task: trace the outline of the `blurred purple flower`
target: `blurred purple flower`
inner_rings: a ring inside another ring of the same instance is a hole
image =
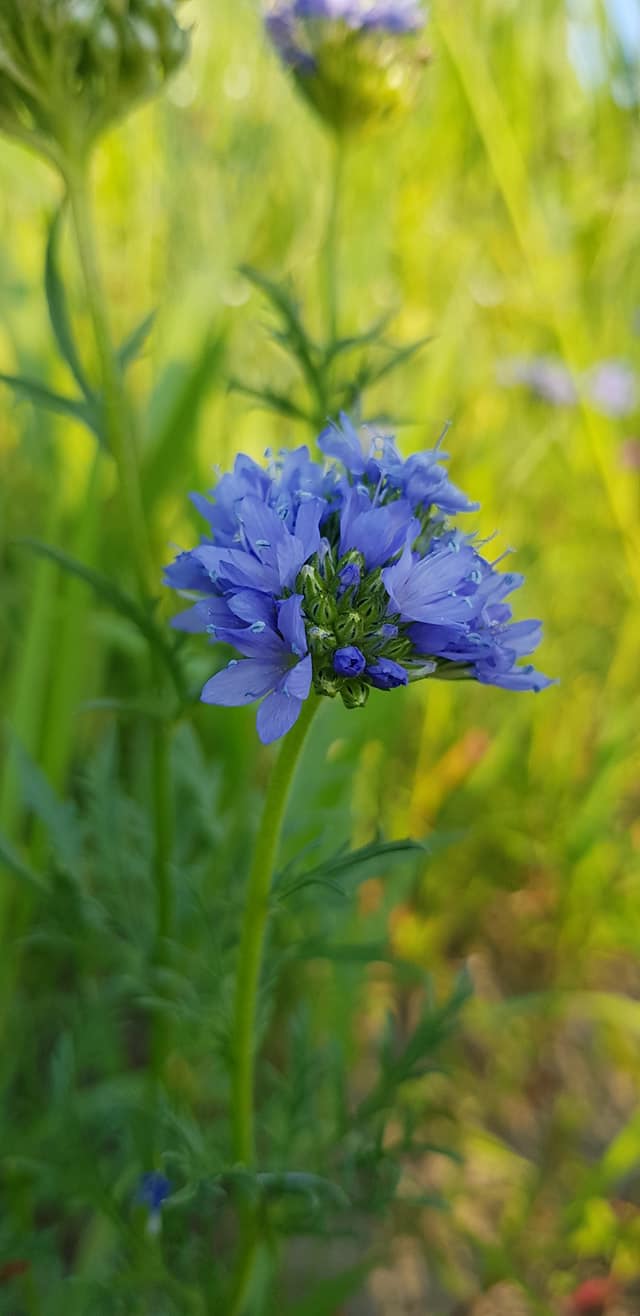
[[[622,418],[634,411],[637,400],[637,379],[629,365],[622,361],[611,360],[601,362],[588,372],[585,382],[587,394],[592,404],[603,413],[613,418]]]

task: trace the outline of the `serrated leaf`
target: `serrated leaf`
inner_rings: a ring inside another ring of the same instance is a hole
[[[70,398],[56,393],[37,381],[0,372],[0,381],[10,387],[20,400],[29,401],[34,405],[75,420],[88,428],[103,446],[104,438],[101,428],[98,405],[84,400]]]
[[[131,332],[123,341],[118,350],[118,358],[121,369],[125,371],[130,367],[140,354],[154,325],[157,311],[153,310]]]
[[[78,877],[83,845],[83,829],[73,802],[61,800],[38,765],[33,761],[24,748],[16,741],[13,746],[25,806],[43,824],[53,853],[61,869],[74,877]]]
[[[64,203],[56,213],[50,226],[46,250],[45,267],[45,289],[50,321],[60,351],[86,399],[92,399],[94,395],[86,376],[74,338],[64,285],[59,271],[58,258],[58,248],[60,229],[64,207]]]
[[[165,639],[163,634],[150,615],[129,595],[107,577],[89,567],[57,548],[32,538],[25,538],[14,542],[50,559],[66,572],[83,580],[101,598],[135,625],[162,660],[172,679],[179,698],[186,702],[187,697],[182,670],[174,650]]]

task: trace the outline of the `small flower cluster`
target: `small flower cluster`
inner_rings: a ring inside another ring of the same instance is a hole
[[[0,129],[30,142],[59,163],[83,153],[109,124],[138,100],[155,92],[182,61],[188,49],[188,36],[177,20],[178,0],[3,0],[0,15]]]
[[[419,0],[273,0],[265,11],[265,26],[282,61],[293,73],[300,88],[319,114],[335,129],[342,132],[378,121],[413,103],[424,56],[409,39],[425,26],[425,15]]]
[[[519,575],[501,572],[482,556],[473,538],[449,526],[446,516],[476,508],[450,481],[438,448],[402,459],[392,438],[375,436],[364,443],[345,415],[321,434],[318,444],[330,462],[313,462],[306,447],[280,454],[264,468],[245,455],[238,456],[232,474],[223,475],[210,498],[193,494],[193,502],[208,522],[210,534],[195,549],[181,553],[165,572],[168,586],[202,596],[173,620],[174,627],[232,645],[240,656],[206,682],[201,698],[208,703],[236,706],[262,699],[257,718],[258,733],[265,744],[279,738],[293,726],[312,687],[322,696],[340,695],[348,708],[363,706],[372,687],[387,690],[427,676],[467,678],[513,690],[541,690],[550,681],[518,659],[533,652],[541,635],[538,621],[514,622],[506,599],[523,581]]]

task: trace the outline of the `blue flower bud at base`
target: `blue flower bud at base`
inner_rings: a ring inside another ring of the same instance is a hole
[[[333,660],[334,671],[340,676],[348,678],[360,676],[366,667],[366,659],[361,650],[354,645],[338,648],[334,653]]]
[[[397,687],[408,684],[408,675],[406,670],[395,661],[385,658],[380,658],[376,663],[366,667],[366,674],[372,685],[381,690],[390,690]]]

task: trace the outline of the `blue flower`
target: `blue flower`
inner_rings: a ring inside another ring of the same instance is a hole
[[[141,1175],[136,1196],[138,1201],[148,1207],[150,1211],[159,1211],[167,1197],[171,1194],[173,1185],[169,1179],[160,1172],[156,1171],[151,1171]]]
[[[152,1236],[160,1233],[162,1222],[162,1209],[165,1201],[170,1195],[173,1189],[171,1181],[159,1171],[151,1171],[142,1175],[139,1181],[135,1200],[148,1208],[147,1233]]]
[[[276,625],[271,627],[260,616],[256,606],[257,621],[242,629],[231,631],[223,637],[233,643],[240,653],[244,655],[244,660],[233,660],[206,683],[202,693],[203,702],[228,706],[242,706],[263,697],[257,719],[258,732],[263,743],[269,743],[285,734],[297,720],[304,700],[308,697],[312,678],[312,660],[308,653],[305,627],[302,610],[302,596],[295,594],[281,600],[276,604]]]
[[[237,656],[207,681],[201,694],[204,702],[234,707],[261,700],[256,726],[264,744],[284,735],[294,724],[311,689],[330,698],[339,694],[348,708],[362,706],[373,687],[385,691],[427,677],[462,677],[512,690],[541,690],[550,681],[521,659],[529,657],[540,641],[538,621],[513,621],[508,597],[522,585],[522,577],[484,559],[473,537],[447,524],[446,509],[469,510],[472,505],[448,480],[438,448],[403,459],[391,437],[362,440],[347,416],[319,438],[329,461],[314,462],[305,448],[277,455],[264,468],[246,457],[237,457],[232,474],[223,476],[208,500],[193,499],[208,523],[209,536],[190,552],[182,552],[166,570],[166,583],[190,597],[190,606],[174,617],[173,626],[233,647]]]

